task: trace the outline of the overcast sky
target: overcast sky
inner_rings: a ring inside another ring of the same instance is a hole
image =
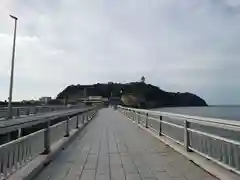
[[[87,84],[112,81],[121,82],[138,81],[142,75],[146,76],[146,81],[168,91],[191,92],[203,97],[210,104],[240,104],[240,4],[239,0],[121,0],[117,1],[109,0],[1,0],[0,5],[0,100],[7,99],[8,94],[11,54],[12,48],[13,20],[8,17],[10,12],[19,18],[18,24],[16,50],[16,57],[13,100],[37,98],[41,96],[55,96],[69,84]]]

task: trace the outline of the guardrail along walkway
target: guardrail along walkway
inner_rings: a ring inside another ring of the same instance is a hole
[[[7,117],[8,115],[8,108],[6,107],[0,107],[0,120],[5,118],[9,119],[9,118],[11,119],[12,117],[15,118],[23,116],[29,116],[29,115],[45,113],[57,110],[66,109],[66,107],[62,105],[63,106],[59,105],[57,106],[51,105],[53,106],[49,105],[51,106],[37,106],[19,107],[12,107],[12,112],[11,117]]]
[[[216,180],[212,176],[186,159],[181,155],[177,153],[144,130],[135,125],[125,117],[116,111],[109,109],[104,109],[99,111],[99,112],[95,119],[85,128],[74,142],[65,150],[34,179],[35,180],[51,179],[52,180],[125,180],[141,180],[145,179],[152,180]]]

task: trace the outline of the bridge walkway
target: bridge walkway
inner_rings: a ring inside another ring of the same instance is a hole
[[[98,114],[79,135],[75,141],[66,149],[51,163],[42,170],[33,180],[217,180],[215,178],[194,164],[189,161],[183,156],[179,154],[169,147],[162,143],[156,138],[130,121],[118,112],[111,109],[102,109]]]

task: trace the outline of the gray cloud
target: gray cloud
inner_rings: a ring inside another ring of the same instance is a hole
[[[7,99],[8,85],[8,79],[11,55],[12,31],[13,22],[8,17],[9,12],[16,14],[19,18],[16,59],[16,65],[14,99],[25,99],[36,98],[43,95],[55,95],[68,84],[88,84],[98,82],[116,81],[120,82],[137,81],[142,75],[146,76],[148,82],[158,85],[162,88],[171,91],[188,91],[199,94],[212,104],[239,104],[240,100],[238,78],[240,74],[238,69],[240,53],[239,45],[240,35],[240,29],[238,25],[240,20],[240,7],[238,1],[234,0],[225,1],[221,0],[183,0],[165,0],[161,1],[155,0],[126,0],[122,1],[100,0],[91,0],[87,1],[71,0],[67,1],[61,0],[46,1],[30,0],[25,1],[3,0],[0,6],[0,52],[1,56],[0,77],[0,99]]]

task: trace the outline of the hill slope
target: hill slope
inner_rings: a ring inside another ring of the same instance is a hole
[[[112,97],[117,97],[121,98],[124,104],[130,106],[146,108],[151,108],[175,106],[207,106],[207,103],[201,98],[194,94],[188,93],[176,93],[168,92],[164,91],[157,87],[153,85],[140,82],[134,82],[130,83],[123,84],[117,83],[99,84],[87,85],[73,85],[69,86],[57,95],[57,99],[65,99],[63,98],[76,99],[85,96],[100,96],[109,98]],[[135,98],[134,102],[130,100]],[[130,101],[132,103],[125,103]]]

